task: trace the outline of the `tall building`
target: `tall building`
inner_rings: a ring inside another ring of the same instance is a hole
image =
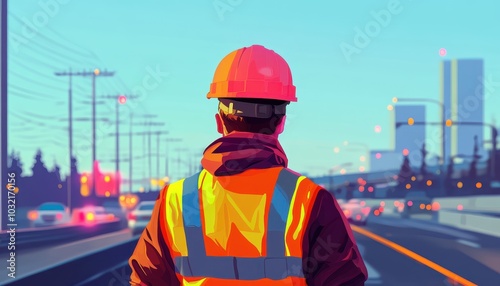
[[[394,110],[396,127],[395,134],[395,152],[401,154],[407,150],[411,166],[420,166],[422,162],[421,148],[425,141],[426,131],[426,125],[420,124],[408,125],[410,117],[415,123],[426,122],[426,110],[425,105],[396,105]],[[428,150],[435,146],[425,146]]]
[[[484,119],[484,84],[483,80],[484,68],[482,59],[454,59],[441,62],[441,99],[445,107],[445,117],[455,122],[470,122],[483,123]],[[484,152],[482,147],[484,138],[483,131],[484,127],[480,125],[454,125],[450,128],[446,128],[445,135],[446,144],[445,147],[445,157],[447,163],[451,155],[452,156],[460,154],[468,156],[472,155],[474,147],[474,136],[478,138],[480,153]]]

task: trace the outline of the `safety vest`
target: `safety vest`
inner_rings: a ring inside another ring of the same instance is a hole
[[[164,221],[162,232],[174,263],[176,273],[182,285],[212,286],[239,285],[306,285],[302,265],[302,243],[310,212],[319,187],[310,180],[285,168],[278,167],[264,170],[246,170],[239,179],[252,186],[265,189],[264,184],[274,184],[268,194],[235,194],[221,187],[230,180],[235,180],[236,176],[215,177],[205,170],[192,176],[169,185],[165,196]],[[238,222],[240,226],[237,238],[245,237],[240,247],[251,249],[255,244],[258,249],[261,242],[264,246],[259,253],[250,253],[233,245],[230,250],[222,247],[229,235],[222,233],[225,229],[231,233],[233,227],[238,227]],[[253,175],[269,171],[266,178],[275,175],[274,181],[270,179],[263,183],[254,181]],[[241,217],[231,210],[246,206],[253,210],[238,211]],[[231,195],[241,199],[239,205],[235,203],[235,199]],[[210,236],[220,237],[216,244]],[[230,210],[223,204],[237,206]],[[252,219],[245,220],[249,213]],[[218,255],[209,255],[210,251]],[[236,251],[239,255],[230,255]],[[221,229],[220,224],[227,226]],[[256,202],[254,207],[251,202]]]

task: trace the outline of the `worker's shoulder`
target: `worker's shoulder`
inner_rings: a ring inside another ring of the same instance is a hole
[[[201,173],[202,172],[198,172],[196,173],[191,175],[187,177],[179,179],[175,181],[171,182],[167,182],[167,184],[163,187],[161,191],[160,196],[169,196],[173,194],[179,194],[181,193],[183,188],[184,188],[184,182],[188,179],[194,179],[196,183],[197,179]],[[193,183],[193,181],[190,182]]]
[[[323,189],[323,187],[318,184],[312,179],[306,175],[300,173],[289,168],[285,168],[286,172],[287,171],[298,178],[298,183],[301,185],[307,186],[307,187],[320,190],[321,189]]]

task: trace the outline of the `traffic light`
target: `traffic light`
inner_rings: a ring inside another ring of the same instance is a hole
[[[96,195],[100,197],[106,197],[117,196],[118,194],[117,189],[117,185],[118,181],[115,174],[110,172],[111,173],[100,173],[100,172],[96,175],[98,175],[98,179],[96,183]]]
[[[80,194],[84,197],[88,197],[90,194],[90,189],[92,185],[92,175],[89,173],[82,173],[80,177]]]

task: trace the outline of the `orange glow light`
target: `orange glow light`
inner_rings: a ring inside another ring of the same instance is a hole
[[[33,221],[37,219],[38,218],[38,214],[37,211],[32,211],[28,212],[28,218]]]

